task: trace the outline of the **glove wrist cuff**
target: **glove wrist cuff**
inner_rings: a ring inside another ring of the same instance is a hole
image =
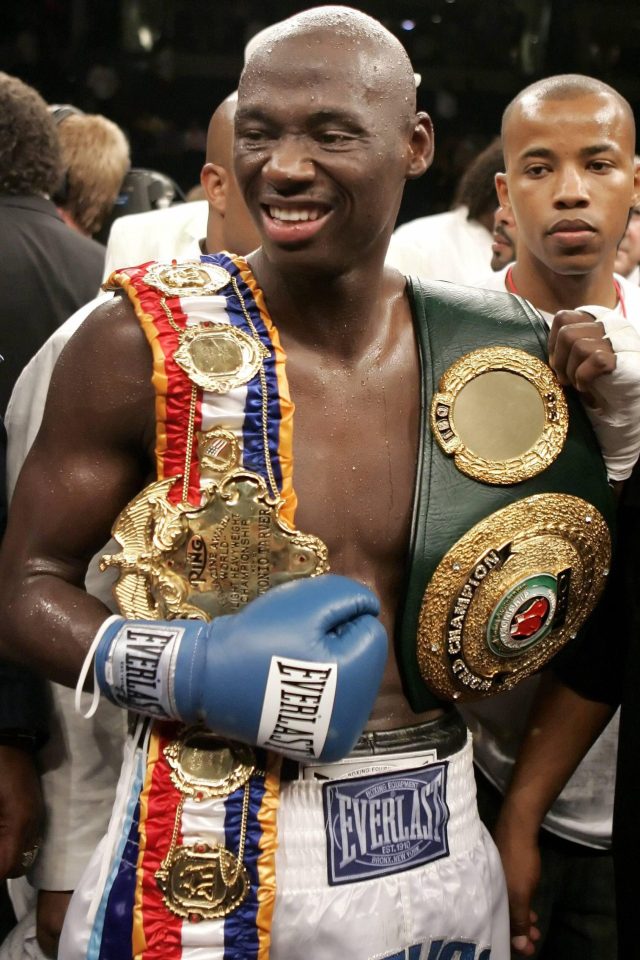
[[[144,621],[119,619],[104,626],[96,653],[96,678],[101,691],[113,702],[125,708],[161,719],[181,719],[176,703],[175,690],[176,664],[181,648],[193,640],[193,634],[199,631],[201,624],[190,621]]]

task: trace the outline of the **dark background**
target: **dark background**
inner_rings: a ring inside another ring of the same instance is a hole
[[[87,111],[102,113],[119,123],[130,137],[134,164],[167,172],[186,191],[198,181],[209,117],[216,105],[237,86],[245,44],[259,29],[315,4],[273,0],[90,0],[4,0],[0,17],[0,68],[35,86],[49,102],[70,102]],[[429,176],[409,185],[401,220],[448,208],[457,179],[469,160],[498,132],[501,113],[508,100],[526,84],[542,76],[570,72],[587,73],[611,83],[637,107],[640,102],[640,3],[636,0],[579,0],[362,0],[354,5],[380,19],[403,42],[422,81],[418,94],[419,107],[431,113],[436,126],[436,160]]]

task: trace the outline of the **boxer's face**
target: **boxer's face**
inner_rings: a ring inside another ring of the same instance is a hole
[[[236,174],[247,203],[262,236],[263,250],[272,262],[338,273],[355,263],[373,249],[384,252],[396,218],[405,178],[422,174],[431,160],[431,126],[425,114],[416,127],[413,111],[397,109],[402,87],[385,89],[377,75],[376,59],[366,46],[345,51],[339,40],[322,35],[315,37],[293,38],[276,43],[273,57],[258,56],[241,81],[236,119],[235,158]]]
[[[507,172],[496,177],[501,204],[513,213],[518,229],[519,252],[523,244],[534,258],[553,271],[562,274],[586,273],[608,260],[612,266],[616,248],[624,232],[629,211],[638,192],[633,158],[634,136],[631,122],[617,100],[605,93],[558,100],[526,100],[519,105],[507,122],[504,133],[504,149]]]

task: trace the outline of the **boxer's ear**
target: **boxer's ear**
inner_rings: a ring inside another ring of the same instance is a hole
[[[415,123],[410,140],[408,164],[406,175],[407,179],[416,179],[423,175],[432,163],[434,154],[434,134],[432,120],[426,112],[420,112],[416,114]]]
[[[211,163],[206,163],[202,168],[200,180],[209,203],[220,215],[224,216],[226,204],[226,194],[228,174],[224,167]]]
[[[506,173],[498,172],[495,176],[495,183],[498,203],[509,216],[513,217],[510,201]]]

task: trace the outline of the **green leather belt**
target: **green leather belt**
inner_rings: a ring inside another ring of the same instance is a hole
[[[427,710],[443,703],[421,675],[416,649],[424,594],[442,558],[471,528],[503,508],[537,494],[567,494],[581,498],[596,509],[611,529],[613,522],[613,499],[597,440],[577,395],[571,390],[565,391],[569,414],[569,427],[565,444],[556,459],[538,475],[520,482],[497,486],[475,480],[461,472],[435,441],[429,417],[433,396],[445,371],[464,355],[485,347],[515,347],[546,363],[547,330],[541,317],[524,300],[512,295],[461,287],[442,282],[427,282],[409,278],[408,289],[419,347],[421,370],[421,419],[417,474],[407,578],[407,587],[396,634],[397,652],[406,695],[415,712]]]

